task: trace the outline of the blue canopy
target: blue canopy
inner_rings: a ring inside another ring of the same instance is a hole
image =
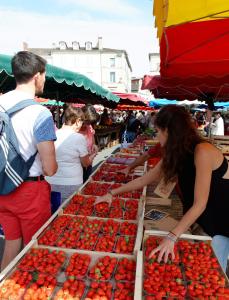
[[[149,100],[149,105],[150,107],[159,108],[166,105],[173,104],[178,104],[178,101],[174,100],[160,99],[155,99],[150,101]]]

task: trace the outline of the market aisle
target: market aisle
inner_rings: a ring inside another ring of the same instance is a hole
[[[93,172],[95,171],[98,166],[112,154],[118,151],[118,150],[120,146],[120,144],[116,145],[112,147],[108,148],[104,148],[103,150],[99,151],[93,162]]]

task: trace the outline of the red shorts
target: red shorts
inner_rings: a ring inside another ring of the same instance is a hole
[[[2,225],[6,240],[13,240],[21,238],[23,239],[24,245],[28,243],[39,228],[48,220],[51,215],[50,192],[50,185],[44,180],[42,181],[37,181],[25,182],[19,186],[16,190],[8,195],[0,196],[0,224]]]

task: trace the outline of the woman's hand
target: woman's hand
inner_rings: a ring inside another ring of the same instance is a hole
[[[96,153],[98,153],[98,146],[95,144],[93,144],[92,149],[92,153],[98,154]]]
[[[175,242],[171,240],[166,237],[167,238],[164,238],[160,245],[156,248],[150,253],[149,258],[151,258],[155,253],[159,252],[157,261],[160,263],[164,256],[164,262],[167,263],[169,255],[171,255],[172,261],[175,257],[174,250],[174,246]]]
[[[96,205],[103,202],[107,202],[109,205],[110,206],[112,201],[112,197],[111,193],[109,193],[101,197],[98,197],[95,201],[94,205]]]

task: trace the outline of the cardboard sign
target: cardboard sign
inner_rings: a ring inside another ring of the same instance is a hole
[[[146,205],[151,205],[166,206],[171,206],[172,202],[173,201],[169,198],[165,198],[153,197],[148,197],[150,196],[146,197]]]
[[[178,221],[169,216],[168,216],[158,221],[148,220],[144,220],[144,224],[145,230],[156,230],[169,231],[174,229],[178,223]]]
[[[164,183],[164,179],[162,179],[159,183],[154,191],[155,194],[163,198],[169,198],[170,195],[174,188],[176,184],[176,182],[170,182],[167,184]]]

